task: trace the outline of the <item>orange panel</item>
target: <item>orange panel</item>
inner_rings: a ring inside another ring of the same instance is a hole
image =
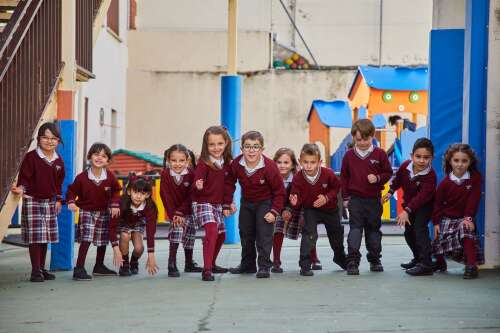
[[[388,113],[402,113],[400,112],[427,115],[428,105],[428,100],[427,91],[418,91],[421,99],[417,102],[412,104],[409,100],[410,91],[390,91],[393,97],[391,102],[389,103],[384,102],[382,96],[385,90],[371,89],[369,107],[369,115]],[[404,106],[404,110],[399,109],[400,104]]]
[[[349,97],[349,103],[352,109],[358,108],[365,105],[368,105],[370,96],[370,89],[360,74],[356,77],[356,81]]]
[[[330,161],[329,155],[330,157],[330,146],[329,131],[329,127],[328,127],[322,123],[315,109],[314,108],[309,119],[309,141],[312,143],[320,141],[324,145],[325,149],[325,153],[326,157],[324,155],[323,158],[328,165]]]
[[[73,113],[74,103],[74,92],[66,90],[57,90],[57,120],[72,120],[74,112]]]

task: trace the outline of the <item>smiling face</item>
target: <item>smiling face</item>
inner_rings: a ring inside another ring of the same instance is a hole
[[[314,176],[316,175],[321,164],[321,160],[320,160],[319,156],[315,155],[303,154],[300,157],[300,161],[299,161],[302,168],[308,176]]]
[[[471,160],[469,156],[465,153],[458,151],[451,156],[450,163],[454,175],[458,177],[462,177],[468,169],[471,163]]]
[[[133,190],[128,190],[127,193],[129,194],[133,206],[138,207],[146,201],[150,196],[150,194],[146,192],[136,191],[132,189]]]
[[[91,162],[91,166],[95,168],[104,168],[108,165],[109,161],[109,159],[107,155],[104,150],[102,150],[100,151],[95,153],[91,155],[90,162]]]
[[[363,151],[368,150],[372,144],[373,137],[371,136],[363,137],[359,131],[357,131],[353,138],[354,143],[357,148]]]
[[[179,151],[172,151],[170,154],[168,161],[170,167],[175,173],[179,174],[188,166],[189,162],[188,156],[183,152]]]
[[[256,140],[246,139],[241,148],[243,153],[243,156],[245,161],[249,166],[253,166],[257,165],[261,158],[263,148],[259,140]]]
[[[222,158],[227,144],[224,138],[221,134],[209,134],[207,140],[207,148],[210,156],[213,158],[218,160]]]
[[[424,148],[418,148],[413,152],[411,156],[413,163],[414,172],[417,173],[421,171],[426,169],[430,164],[432,160],[433,156],[432,154],[428,149]]]
[[[48,129],[46,129],[43,135],[39,137],[39,141],[38,141],[40,148],[44,153],[48,154],[52,154],[55,150],[60,140],[58,137],[54,136],[52,132]]]
[[[280,173],[283,178],[287,178],[291,171],[293,167],[293,163],[291,157],[287,154],[282,154],[276,161],[276,163],[278,167]]]

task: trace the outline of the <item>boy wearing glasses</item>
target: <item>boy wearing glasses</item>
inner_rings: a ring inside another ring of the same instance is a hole
[[[225,199],[224,212],[226,216],[230,215],[232,199],[234,194],[236,181],[239,181],[242,191],[239,219],[239,230],[242,248],[241,264],[235,268],[229,269],[232,274],[257,273],[256,278],[269,278],[272,265],[270,258],[272,246],[274,228],[273,224],[277,216],[281,214],[286,198],[286,192],[278,169],[274,161],[263,155],[264,139],[261,133],[256,131],[250,131],[241,136],[241,145],[242,154],[234,159],[231,164],[229,173],[225,179],[226,186],[224,195]],[[256,266],[256,258],[258,269]]]

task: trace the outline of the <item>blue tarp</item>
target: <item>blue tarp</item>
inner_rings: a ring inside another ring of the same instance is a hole
[[[408,130],[403,130],[401,133],[401,139],[400,137],[402,152],[401,150],[402,156],[402,161],[410,159],[414,143],[418,139],[424,137],[428,137],[428,129],[426,126],[418,128],[415,132]]]
[[[329,127],[346,128],[352,128],[352,111],[347,101],[338,100],[332,101],[314,100],[312,104],[307,117],[307,121],[309,121],[311,114],[312,110],[315,109],[319,117],[321,122],[325,125]]]

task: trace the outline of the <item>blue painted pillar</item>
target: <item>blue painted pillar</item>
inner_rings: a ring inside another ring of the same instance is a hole
[[[479,159],[479,169],[483,176],[485,175],[486,155],[486,128],[487,82],[488,44],[489,0],[467,0],[466,9],[466,22],[464,48],[464,98],[463,121],[463,142],[469,143],[476,153]],[[483,249],[484,245],[485,208],[484,203],[484,183],[483,185],[482,198],[476,222],[478,231]]]
[[[50,270],[73,270],[74,238],[75,236],[74,213],[68,210],[65,204],[58,218],[59,242],[51,245],[51,259]],[[75,120],[59,120],[59,124],[64,145],[60,144],[57,151],[59,155],[63,160],[65,165],[65,179],[63,185],[63,196],[65,195],[68,185],[72,183],[76,172],[76,131],[77,129]]]
[[[240,76],[234,75],[221,76],[221,122],[222,126],[226,127],[232,139],[233,143],[232,150],[233,156],[237,156],[240,152],[241,120],[241,91],[242,81]],[[238,212],[234,215],[225,219],[226,227],[226,244],[234,244],[240,241],[238,226],[239,204],[240,206],[241,191],[239,185],[238,185],[233,199],[238,208]]]

